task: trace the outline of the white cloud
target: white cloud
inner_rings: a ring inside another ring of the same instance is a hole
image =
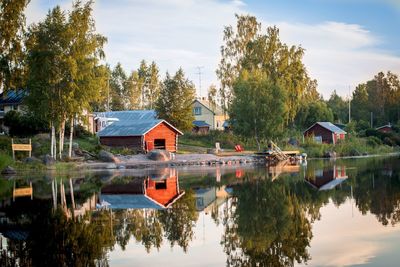
[[[241,0],[226,1],[216,0],[136,0],[104,1],[98,0],[94,8],[94,14],[98,31],[108,37],[108,43],[105,48],[108,62],[114,65],[120,61],[128,71],[138,68],[140,60],[155,61],[161,68],[162,73],[168,70],[173,72],[182,67],[190,79],[198,86],[198,78],[196,66],[203,66],[202,89],[203,96],[211,83],[219,84],[215,74],[220,56],[220,47],[222,43],[223,26],[235,24],[235,13],[247,13],[247,5]],[[302,45],[306,50],[304,61],[312,77],[318,80],[321,91],[327,98],[335,88],[342,95],[347,94],[349,85],[353,88],[359,83],[372,78],[377,72],[391,70],[400,74],[400,58],[393,55],[386,51],[381,51],[376,48],[386,41],[382,38],[375,35],[360,25],[337,22],[323,22],[316,24],[289,23],[284,21],[262,21],[262,17],[268,17],[268,11],[263,11],[262,16],[258,16],[264,27],[276,24],[280,29],[281,39],[289,44]],[[42,8],[43,4],[37,1],[32,1],[28,8],[28,21],[35,21],[44,17],[47,11]],[[64,0],[59,2],[63,8],[72,6],[70,1]]]
[[[378,50],[376,47],[384,42],[382,38],[373,34],[359,25],[334,22],[325,22],[313,25],[305,24],[291,24],[284,22],[277,22],[276,24],[280,29],[281,38],[286,42],[290,44],[300,45],[306,49],[304,60],[309,72],[312,77],[317,79],[319,83],[319,89],[324,95],[324,97],[329,97],[330,93],[335,89],[342,95],[348,95],[349,85],[353,90],[357,84],[367,81],[380,71],[392,70],[396,73],[400,73],[400,57],[393,55],[386,51]]]

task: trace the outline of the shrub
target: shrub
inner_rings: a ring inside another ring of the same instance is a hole
[[[381,139],[377,138],[379,137],[373,136],[369,136],[367,139],[367,145],[374,147],[379,146],[377,145],[382,145],[382,143]]]
[[[13,136],[22,137],[26,137],[35,135],[35,134],[48,131],[48,126],[46,122],[41,119],[36,117],[31,114],[22,114],[17,111],[10,111],[5,114],[4,121],[4,125],[9,128],[9,135]]]

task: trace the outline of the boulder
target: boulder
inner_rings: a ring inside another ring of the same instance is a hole
[[[336,158],[336,152],[332,151],[327,151],[324,153],[324,157],[327,158]]]
[[[23,162],[27,164],[30,164],[41,163],[40,159],[39,159],[35,157],[28,157],[24,159],[23,158]]]
[[[210,148],[212,149],[207,149],[207,154],[218,154],[219,150],[214,148]]]
[[[16,174],[16,173],[15,169],[10,166],[8,166],[2,170],[1,173],[1,174],[5,175],[9,175]]]
[[[350,150],[349,155],[352,156],[360,156],[363,154],[361,152],[354,148]]]
[[[47,154],[44,156],[43,156],[42,160],[43,164],[48,165],[46,166],[53,165],[54,165],[56,161],[54,158]]]
[[[98,155],[98,157],[101,161],[106,162],[120,163],[120,160],[113,154],[107,151],[103,150],[101,150]]]
[[[160,150],[156,149],[151,151],[148,153],[148,158],[152,160],[159,161],[167,161],[171,160],[171,153],[165,150]]]

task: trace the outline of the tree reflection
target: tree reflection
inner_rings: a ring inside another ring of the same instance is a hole
[[[172,247],[176,244],[183,248],[186,253],[189,243],[192,239],[194,234],[193,229],[198,218],[198,214],[196,210],[194,193],[192,190],[188,190],[184,196],[180,200],[174,204],[172,208],[165,210],[159,212],[158,217],[163,226],[165,232],[165,236],[170,243],[171,247]]]
[[[7,246],[7,250],[2,250],[1,266],[104,266],[108,266],[106,255],[107,250],[112,247],[113,241],[108,237],[111,230],[109,224],[101,224],[87,223],[87,218],[80,220],[69,220],[60,208],[53,212],[50,205],[44,202],[40,208],[23,214],[19,213],[19,217],[10,216],[10,220],[14,222],[19,227],[11,229],[16,233],[23,232],[28,232],[27,239],[18,240],[8,239]]]
[[[148,209],[128,210],[119,210],[114,212],[113,217],[114,225],[113,232],[115,236],[117,244],[124,250],[132,236],[136,241],[143,244],[147,252],[150,252],[152,247],[159,249],[161,246],[164,238],[169,241],[172,248],[175,245],[181,246],[186,253],[190,242],[193,238],[194,234],[193,229],[198,218],[198,214],[196,211],[194,194],[192,190],[188,190],[172,207],[164,210],[152,210]]]
[[[225,226],[225,232],[222,241],[224,246],[224,250],[227,254],[227,266],[290,266],[294,264],[294,261],[301,262],[307,262],[310,257],[307,248],[308,247],[312,236],[310,223],[303,208],[300,204],[298,199],[282,181],[277,181],[273,182],[267,179],[265,180],[259,180],[254,183],[244,183],[235,192],[235,199],[231,201],[225,212],[224,224]]]

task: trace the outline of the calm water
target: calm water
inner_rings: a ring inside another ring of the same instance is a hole
[[[400,250],[400,158],[394,157],[325,161],[309,161],[306,166],[241,168],[228,167],[212,168],[176,169],[123,171],[112,172],[27,174],[22,177],[7,179],[0,178],[0,266],[304,266],[399,266]],[[33,193],[32,200],[30,192],[31,183]]]

